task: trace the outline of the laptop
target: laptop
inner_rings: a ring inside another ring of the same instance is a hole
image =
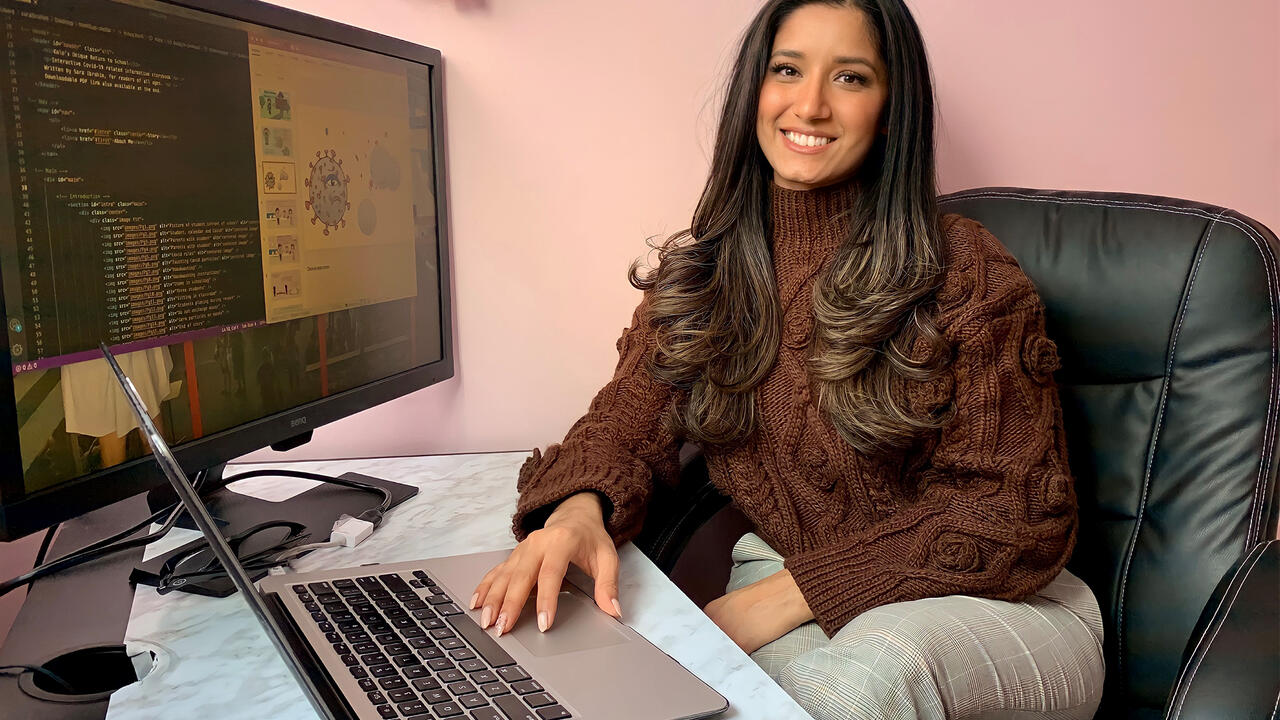
[[[538,632],[531,600],[514,630],[498,638],[479,628],[477,612],[467,610],[464,603],[484,574],[510,552],[502,551],[266,577],[255,587],[236,555],[220,532],[149,416],[142,399],[105,345],[100,346],[149,440],[155,458],[224,569],[257,618],[320,717],[330,720],[368,719],[461,720],[683,720],[715,716],[729,708],[726,699],[626,625],[598,609],[588,593],[567,579],[559,595],[556,627],[546,633]]]

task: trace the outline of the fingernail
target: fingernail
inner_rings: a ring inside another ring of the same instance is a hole
[[[470,605],[470,609],[474,610],[477,606],[479,601],[479,594],[475,593],[471,598]]]
[[[549,626],[549,617],[547,611],[542,611],[538,613],[538,624],[540,632],[546,632]]]
[[[499,614],[494,626],[496,631],[499,636],[504,632],[505,627],[507,618],[505,613],[501,613],[503,614]]]
[[[616,617],[621,618],[621,611],[618,599],[613,597],[612,601],[613,609],[614,607]]]
[[[492,607],[486,606],[483,610],[480,624],[482,629],[488,627],[492,618]]]

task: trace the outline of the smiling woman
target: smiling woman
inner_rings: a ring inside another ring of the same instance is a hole
[[[508,633],[535,587],[539,629],[548,632],[556,621],[556,592],[570,562],[594,576],[596,603],[619,616],[616,544],[636,536],[654,480],[668,481],[678,472],[681,443],[700,443],[712,481],[735,501],[756,528],[737,544],[728,592],[705,607],[707,614],[815,718],[968,718],[996,713],[1023,718],[1090,718],[1099,703],[1103,679],[1100,612],[1088,587],[1063,568],[1075,542],[1077,515],[1053,370],[1058,360],[1035,289],[1006,249],[977,222],[937,210],[932,88],[920,30],[901,0],[769,0],[747,28],[727,86],[708,180],[689,229],[663,243],[654,269],[632,268],[631,282],[646,294],[620,341],[616,373],[562,442],[534,454],[520,471],[514,530],[521,544],[477,586],[472,607],[483,607],[482,624]]]

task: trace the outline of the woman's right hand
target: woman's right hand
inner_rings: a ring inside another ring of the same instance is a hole
[[[533,587],[537,586],[536,605],[539,629],[544,632],[554,623],[558,595],[569,564],[573,563],[595,579],[594,598],[597,605],[608,614],[620,618],[618,598],[618,557],[616,548],[605,527],[601,499],[595,492],[586,491],[571,496],[561,502],[547,519],[542,529],[534,531],[512,551],[506,560],[489,571],[480,582],[472,598],[471,609],[483,607],[480,626],[487,629],[492,622],[500,636],[512,629]]]

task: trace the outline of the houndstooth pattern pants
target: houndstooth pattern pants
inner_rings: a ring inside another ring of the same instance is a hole
[[[1092,718],[1100,700],[1103,686],[1102,621],[1097,602],[1087,585],[1064,569],[1044,590],[1018,603],[958,595],[887,604],[860,614],[829,639],[813,621],[754,651],[751,657],[816,720],[885,719],[897,720],[977,718],[1003,720],[1071,720]],[[783,569],[783,558],[754,533],[746,534],[735,544],[729,591],[748,585]]]

